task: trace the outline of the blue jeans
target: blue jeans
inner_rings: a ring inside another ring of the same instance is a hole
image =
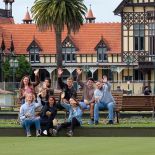
[[[105,104],[107,103],[101,102],[97,102],[99,103],[95,103],[94,110],[94,121],[98,121],[99,119],[99,110],[108,109],[108,116],[109,120],[113,120],[114,118],[114,111],[113,113],[114,109],[114,103],[112,102]]]
[[[35,118],[37,119],[25,119],[23,123],[22,122],[22,126],[26,129],[26,132],[30,132],[30,127],[33,125],[35,125],[36,130],[40,130],[40,122],[39,118]]]
[[[84,102],[79,102],[80,107],[81,105],[82,110],[89,110],[90,108],[90,106]]]

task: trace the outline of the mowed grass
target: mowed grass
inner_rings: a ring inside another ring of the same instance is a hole
[[[31,138],[23,137],[0,137],[0,155],[154,155],[155,153],[155,138],[130,138],[125,137],[121,138],[117,137],[102,137],[98,138],[92,137],[59,137],[29,137]]]

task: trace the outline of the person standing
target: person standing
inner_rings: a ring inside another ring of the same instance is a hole
[[[94,111],[94,121],[96,125],[99,123],[99,110],[108,109],[108,120],[109,118],[108,124],[113,124],[114,122],[114,110],[115,102],[113,97],[111,93],[111,84],[108,82],[107,77],[108,76],[103,76],[103,80],[96,83],[96,87],[97,87],[94,93],[95,102]]]

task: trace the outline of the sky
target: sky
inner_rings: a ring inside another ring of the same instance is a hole
[[[118,16],[114,15],[113,11],[115,10],[117,6],[121,3],[122,0],[84,0],[84,2],[88,9],[89,9],[91,3],[91,6],[93,13],[96,18],[96,22],[120,22],[121,18]],[[13,16],[16,24],[17,23],[22,23],[22,20],[25,16],[25,14],[28,6],[29,9],[32,7],[35,0],[15,0],[15,2],[13,4]],[[0,0],[0,8],[4,9],[5,7],[3,0]]]

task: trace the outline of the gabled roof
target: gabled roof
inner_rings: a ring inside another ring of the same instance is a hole
[[[130,0],[123,0],[114,11],[115,16],[116,15],[122,12],[123,9],[127,4]]]
[[[42,47],[41,49],[40,44],[35,38],[35,36],[32,42],[31,42],[27,49],[27,51],[31,51],[29,50],[33,47],[31,46],[35,46],[40,50],[38,51],[42,51]]]
[[[90,24],[84,24],[77,33],[71,33],[72,38],[71,38],[74,43],[75,43],[79,50],[78,51],[79,54],[96,54],[96,52],[94,48],[98,44],[101,39],[101,35],[105,39],[110,49],[109,53],[121,53],[121,24],[119,23],[92,23]],[[56,54],[56,43],[54,30],[48,30],[44,32],[40,32],[37,28],[35,24],[4,24],[0,25],[0,35],[3,33],[4,38],[6,47],[6,49],[11,47],[10,46],[11,39],[10,37],[12,33],[15,52],[15,53],[20,54],[27,54],[27,49],[28,47],[32,42],[34,36],[34,34],[36,39],[39,43],[39,45],[42,49],[42,54]],[[66,38],[68,34],[66,28],[62,33],[62,41]],[[0,44],[2,40],[0,36]]]
[[[0,47],[3,52],[5,49],[5,43],[4,38],[2,33],[2,38],[1,47]]]
[[[14,48],[15,50],[14,45],[13,39],[11,34],[11,42],[9,50],[10,48],[10,52],[14,52]]]
[[[71,35],[67,35],[67,36],[62,43],[62,48],[64,44],[65,45],[68,41],[69,42],[73,45],[77,52],[79,50],[72,38]]]
[[[96,45],[95,49],[96,51],[99,47],[103,46],[102,47],[108,48],[106,49],[109,50],[111,49],[109,48],[107,43],[106,42],[103,38],[103,36],[101,36],[101,39],[97,45]]]
[[[151,2],[150,0],[150,2],[146,2],[140,1],[136,3],[133,3],[133,0],[123,0],[114,11],[115,16],[116,15],[120,14],[123,10],[124,7],[131,6],[137,6],[135,7],[142,6],[155,6],[155,2]]]

